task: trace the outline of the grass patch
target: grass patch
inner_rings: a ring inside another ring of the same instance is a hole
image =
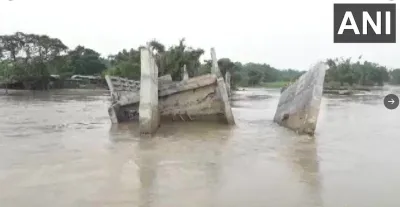
[[[279,81],[277,82],[269,82],[261,83],[261,86],[268,88],[281,88],[288,84],[290,82],[286,81]]]

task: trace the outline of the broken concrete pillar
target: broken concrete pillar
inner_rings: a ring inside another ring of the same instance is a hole
[[[219,69],[218,65],[218,61],[216,55],[215,49],[213,48],[211,48],[211,52],[212,64],[211,73],[216,75],[217,77],[221,77],[222,75]]]
[[[113,83],[110,76],[106,75],[105,77],[107,84],[108,85],[111,98],[111,103],[113,104],[109,107],[108,111],[110,118],[111,122],[114,124],[118,123],[117,115],[116,115],[117,113],[114,108],[113,105],[115,101],[114,89]]]
[[[117,123],[131,121],[139,121],[140,125],[140,132],[143,134],[149,134],[155,132],[159,125],[161,117],[165,120],[170,120],[174,121],[179,120],[185,121],[202,120],[223,120],[231,125],[235,123],[231,109],[227,91],[226,84],[220,72],[215,58],[213,60],[215,74],[207,74],[199,76],[183,81],[174,82],[169,74],[157,78],[158,70],[151,52],[148,48],[141,48],[141,80],[137,81],[119,77],[114,77],[110,76],[106,77],[111,93],[111,105],[109,109],[109,114],[113,123]],[[215,51],[213,56],[215,57]]]
[[[149,47],[145,48],[141,48],[141,69],[140,92],[139,117],[140,133],[145,134],[152,134],[157,130],[159,126],[160,118],[158,100],[158,69],[154,58]]]
[[[130,99],[135,98],[140,95],[139,94],[138,95],[140,87],[139,85],[139,81],[131,80],[125,78],[110,76],[106,75],[105,78],[110,92],[111,98],[111,105],[108,110],[109,115],[112,123],[115,124],[120,122],[121,121],[118,117],[119,111],[121,104],[122,103],[130,101]],[[128,101],[125,99],[129,99]]]
[[[227,86],[228,97],[232,96],[231,95],[231,75],[229,71],[226,71],[225,78],[226,88]]]
[[[325,73],[328,67],[325,63],[319,62],[311,68],[308,72],[304,74],[294,83],[289,86],[282,92],[274,118],[274,121],[279,124],[295,131],[300,134],[306,134],[313,135],[316,127],[323,90],[323,85],[325,77]]]
[[[108,109],[109,116],[112,123],[115,124],[119,123],[118,116],[117,116],[119,105],[120,104],[116,104],[114,105],[115,104],[111,105]]]
[[[117,114],[117,106],[115,106],[115,104],[117,101],[119,96],[117,91],[115,89],[113,82],[114,81],[111,76],[106,75],[105,78],[108,85],[111,98],[111,105],[108,109],[109,116],[111,121],[113,124],[117,124],[119,122]]]
[[[219,94],[221,99],[222,99],[223,104],[223,108],[227,123],[234,126],[235,122],[231,108],[229,99],[226,87],[226,85],[223,78],[221,77],[217,79],[218,93]]]
[[[188,80],[189,78],[189,76],[187,70],[186,65],[184,65],[182,75],[182,80]]]
[[[217,95],[219,96],[223,103],[223,110],[225,114],[226,120],[228,124],[235,124],[235,122],[231,108],[226,85],[219,68],[216,56],[215,48],[211,48],[212,67],[211,72],[211,73],[216,75],[217,77]]]

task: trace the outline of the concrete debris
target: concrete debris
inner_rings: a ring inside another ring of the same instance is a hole
[[[226,85],[226,84],[222,76],[222,74],[218,66],[218,64],[215,50],[216,49],[212,48],[211,49],[212,67],[211,72],[216,75],[218,79],[217,84],[217,94],[222,100],[224,104],[224,111],[226,116],[226,120],[228,124],[235,124],[235,119],[234,121],[233,115],[230,104],[228,95],[228,91]]]
[[[313,135],[316,127],[323,91],[323,85],[325,77],[325,73],[328,67],[325,63],[319,62],[311,68],[308,72],[304,74],[295,82],[289,86],[282,92],[274,118],[274,121],[279,124],[295,131],[300,134],[306,134]]]
[[[148,48],[141,48],[141,81],[135,81],[119,77],[105,76],[110,90],[111,100],[111,105],[109,108],[109,113],[112,123],[118,123],[130,121],[139,121],[140,125],[140,132],[143,134],[151,134],[155,132],[159,126],[161,120],[178,121],[211,120],[215,121],[220,120],[230,124],[235,124],[228,96],[227,84],[221,76],[218,67],[213,67],[213,73],[191,78],[183,74],[184,79],[182,81],[174,82],[170,75],[163,76],[157,78],[158,69],[153,56]],[[211,51],[212,57],[216,57],[214,48]]]

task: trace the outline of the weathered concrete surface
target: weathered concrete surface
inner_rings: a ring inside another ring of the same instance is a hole
[[[187,81],[173,82],[166,84],[160,85],[159,92],[159,106],[160,114],[163,119],[188,121],[191,120],[221,120],[224,116],[224,112],[222,103],[219,97],[216,96],[217,80],[216,76],[212,74],[205,74],[207,75],[200,76],[187,80]],[[136,93],[132,93],[120,98],[119,101],[110,107],[110,118],[113,114],[117,122],[114,123],[133,120],[138,120],[140,98]]]
[[[165,84],[159,87],[159,95],[160,97],[165,96],[184,91],[194,89],[205,86],[213,84],[216,82],[216,76],[212,74],[205,74],[207,75],[198,76],[185,81],[175,82],[169,84]]]
[[[142,76],[140,82],[130,81],[126,79],[114,77],[106,77],[111,93],[112,104],[109,110],[110,117],[113,123],[136,120],[146,125],[143,129],[144,133],[150,133],[155,131],[158,126],[151,121],[145,121],[141,122],[141,120],[156,120],[155,123],[159,122],[160,118],[172,120],[180,120],[184,121],[199,120],[221,120],[234,125],[234,120],[229,101],[226,83],[222,77],[218,67],[213,69],[215,73],[189,78],[174,83],[170,75],[158,78],[158,83],[153,80],[157,69],[153,58],[147,50],[142,51]],[[157,96],[158,103],[155,102],[155,93]],[[145,110],[143,117],[140,110]],[[158,117],[153,117],[155,113],[158,113]],[[158,112],[156,112],[155,105],[157,105]]]
[[[171,83],[173,82],[172,77],[170,74],[166,74],[168,75],[161,76],[158,78],[158,82],[159,86],[167,83]]]
[[[140,89],[140,81],[131,80],[126,78],[118,77],[114,76],[110,76],[106,75],[105,78],[111,94],[112,102],[115,102],[121,99],[119,98],[127,95],[129,96],[133,93],[139,93]],[[161,85],[163,84],[172,83],[172,78],[170,74],[169,74],[162,76],[158,77],[158,84]]]
[[[182,75],[182,80],[188,80],[189,78],[189,76],[187,70],[186,65],[184,65]]]
[[[159,92],[159,107],[160,115],[163,120],[181,121],[204,120],[218,120],[226,122],[225,108],[224,103],[218,95],[217,97],[217,77],[213,74],[205,74],[207,75],[198,76],[184,81],[176,82],[160,85]],[[135,120],[139,120],[139,107],[140,97],[136,93],[132,93],[123,97],[121,97],[119,101],[110,107],[110,117],[114,116],[117,121],[115,123]],[[223,78],[219,78],[218,81],[223,82]]]
[[[279,124],[295,131],[300,134],[308,134],[312,135],[314,134],[317,122],[323,90],[323,85],[326,71],[328,66],[321,62],[315,65],[306,73],[301,76],[296,82],[289,86],[282,92],[274,118],[274,121]]]
[[[229,71],[226,71],[225,78],[226,88],[227,86],[228,97],[232,96],[231,95],[231,75]]]
[[[145,134],[152,134],[157,130],[159,126],[160,118],[158,96],[158,69],[154,58],[148,46],[147,48],[141,48],[141,69],[140,94],[139,115],[139,119],[140,133]]]
[[[109,88],[111,99],[111,105],[108,109],[108,112],[112,123],[115,124],[120,122],[119,110],[121,105],[120,101],[124,102],[128,101],[127,98],[131,99],[133,94],[138,96],[138,86],[139,82],[137,81],[131,80],[124,78],[116,77],[106,75],[108,76],[105,76],[106,81]],[[139,99],[138,97],[135,99]]]
[[[216,53],[214,48],[211,48],[211,54],[212,64],[211,73],[216,75],[217,77],[221,77],[222,75],[218,66],[218,59],[217,61]]]
[[[121,105],[117,104],[113,104],[108,108],[108,112],[111,122],[114,124],[116,124],[120,122],[119,115],[118,117],[119,106]]]
[[[215,50],[214,48],[211,48],[212,67],[211,70],[212,74],[216,75],[217,79],[217,95],[221,100],[223,103],[223,108],[226,120],[227,123],[232,125],[236,123],[235,122],[233,114],[231,108],[227,89],[226,84],[219,69]]]
[[[111,105],[108,110],[109,115],[112,123],[115,124],[120,122],[138,119],[138,105],[140,98],[140,81],[130,80],[126,78],[117,77],[113,76],[105,76],[109,89],[111,97]],[[170,83],[172,83],[172,78],[170,74],[158,77],[159,85]]]
[[[225,119],[223,107],[223,104],[218,96],[216,95],[217,77],[211,73],[206,75],[200,76],[176,83],[165,85],[160,89],[160,111],[163,119],[188,121],[195,120],[221,120]]]
[[[113,76],[107,76],[109,75],[105,76],[106,81],[109,88],[112,103],[114,103],[121,99],[120,98],[132,93],[139,93],[140,87],[140,81],[130,80],[126,78],[117,77]]]
[[[223,78],[221,77],[220,76],[217,80],[217,87],[219,96],[223,103],[223,107],[224,113],[226,120],[227,123],[231,125],[234,125],[235,123],[234,117],[232,112],[230,103],[226,87],[226,85]]]

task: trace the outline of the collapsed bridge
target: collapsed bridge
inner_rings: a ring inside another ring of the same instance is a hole
[[[230,92],[230,74],[225,75],[228,79],[225,81],[218,67],[215,50],[211,48],[212,66],[211,74],[207,74],[191,78],[187,74],[186,68],[184,68],[182,81],[174,82],[169,74],[158,78],[158,68],[149,46],[141,49],[141,77],[140,81],[129,80],[121,77],[106,76],[106,80],[110,90],[111,96],[111,105],[108,110],[111,122],[115,124],[123,122],[134,121],[138,121],[141,134],[152,134],[157,130],[162,120],[181,121],[203,120],[222,121],[228,124],[235,124],[229,100]]]
[[[235,124],[229,98],[231,94],[231,87],[230,83],[231,75],[228,71],[224,79],[218,66],[214,48],[211,48],[212,67],[210,74],[189,78],[186,67],[183,68],[182,81],[173,81],[170,75],[158,76],[158,68],[149,45],[141,50],[141,76],[140,81],[131,80],[119,77],[105,76],[111,95],[111,105],[108,110],[111,121],[115,124],[123,122],[138,121],[141,134],[151,134],[158,130],[161,121],[191,121],[195,120],[222,121],[231,125]],[[327,68],[325,63],[319,62],[297,80],[282,91],[273,121],[300,134],[306,134],[313,135],[315,131],[323,92],[323,85]]]

